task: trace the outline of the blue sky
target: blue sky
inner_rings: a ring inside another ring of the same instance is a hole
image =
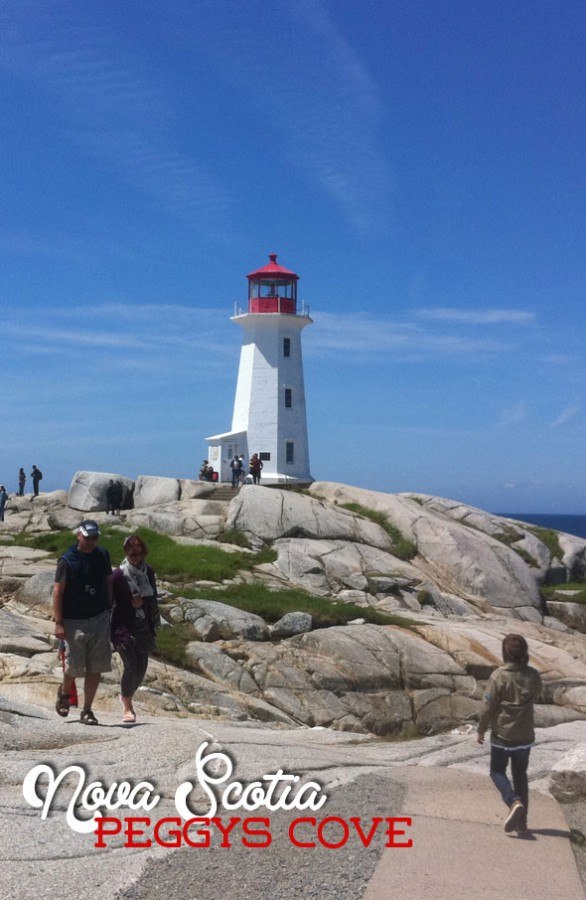
[[[43,489],[66,487],[76,469],[193,477],[205,452],[204,437],[230,428],[241,333],[228,316],[246,297],[246,273],[264,264],[270,251],[301,276],[300,293],[315,322],[303,334],[311,461],[314,477],[384,490],[431,492],[497,511],[586,513],[584,319],[585,267],[585,7],[582,0],[427,0],[360,0],[247,0],[4,1],[0,7],[0,99],[3,151],[0,251],[2,264],[0,480],[15,491],[18,466],[43,468]]]

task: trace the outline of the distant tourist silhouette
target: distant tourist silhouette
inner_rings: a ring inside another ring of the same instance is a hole
[[[33,484],[33,491],[34,497],[37,497],[39,493],[39,481],[43,478],[43,474],[37,466],[33,464],[31,475],[32,480]]]

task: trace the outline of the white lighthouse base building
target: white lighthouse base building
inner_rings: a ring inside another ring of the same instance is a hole
[[[231,319],[244,329],[231,431],[208,437],[208,459],[222,481],[232,481],[230,463],[234,456],[243,456],[246,472],[251,455],[257,453],[263,464],[261,481],[265,484],[307,484],[313,481],[310,471],[301,340],[301,332],[305,326],[313,322],[305,309],[297,313],[296,292],[298,276],[277,264],[275,255],[271,255],[271,263],[249,276],[249,297],[248,312],[239,313]]]

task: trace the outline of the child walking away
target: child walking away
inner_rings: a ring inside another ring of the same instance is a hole
[[[541,694],[541,679],[537,670],[528,665],[528,644],[520,634],[506,634],[502,644],[503,665],[493,672],[488,682],[478,727],[477,741],[483,745],[486,728],[491,728],[491,750],[490,777],[510,810],[504,824],[505,833],[515,831],[520,834],[527,833],[528,789],[527,771],[530,751],[535,739],[533,717],[534,702]],[[509,759],[511,763],[512,786],[506,773]]]

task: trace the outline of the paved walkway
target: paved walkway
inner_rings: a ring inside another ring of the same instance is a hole
[[[503,827],[505,807],[489,778],[450,768],[418,767],[393,771],[393,776],[407,787],[402,810],[413,818],[411,831],[412,849],[385,849],[362,900],[387,900],[395,897],[442,900],[484,900],[513,897],[517,900],[578,900],[585,896],[569,839],[569,831],[560,808],[552,798],[536,792],[530,794],[530,825],[532,832],[528,838],[505,834]]]

